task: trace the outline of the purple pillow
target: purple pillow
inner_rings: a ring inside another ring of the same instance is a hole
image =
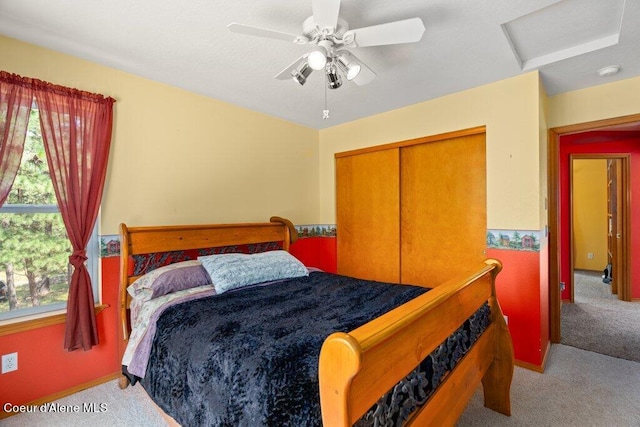
[[[170,293],[205,285],[211,284],[209,276],[200,262],[195,260],[176,263],[159,268],[148,273],[139,278],[129,286],[128,291],[133,297],[141,297],[147,299],[154,299]]]

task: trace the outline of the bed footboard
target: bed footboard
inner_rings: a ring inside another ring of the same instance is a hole
[[[320,354],[319,377],[323,424],[330,426],[351,426],[382,396],[410,372],[485,302],[491,307],[491,324],[468,352],[458,363],[426,403],[412,414],[409,422],[418,425],[439,425],[454,424],[481,381],[485,395],[485,406],[510,416],[510,386],[513,373],[513,352],[510,336],[495,295],[495,277],[502,268],[498,260],[488,260],[469,275],[446,282],[429,292],[349,333],[333,333],[324,343]]]

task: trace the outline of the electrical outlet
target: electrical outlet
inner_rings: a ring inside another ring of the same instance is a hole
[[[17,352],[14,353],[2,355],[2,366],[1,373],[3,374],[14,371],[18,370],[18,356]]]
[[[587,255],[588,260],[589,259],[593,259],[594,258],[594,254],[589,252]]]

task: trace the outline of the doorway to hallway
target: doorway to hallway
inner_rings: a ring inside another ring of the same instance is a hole
[[[623,136],[634,139],[634,155],[640,155],[640,114],[629,116],[561,127],[549,130],[548,147],[549,242],[549,257],[550,337],[552,342],[559,343],[561,336],[561,313],[562,299],[570,300],[570,289],[567,285],[573,282],[569,248],[571,243],[569,221],[568,217],[570,209],[569,184],[569,151],[560,152],[563,147],[560,140],[573,140],[574,153],[599,153],[620,154],[611,148],[616,144],[606,144],[614,135],[617,139]],[[640,266],[626,262],[628,271],[640,270]],[[631,243],[627,241],[625,249],[621,251],[629,256]],[[640,281],[640,274],[636,271],[627,284],[634,289],[631,280],[636,276]],[[565,285],[565,291],[561,291],[561,284]]]

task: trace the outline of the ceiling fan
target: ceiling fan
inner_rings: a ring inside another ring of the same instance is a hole
[[[231,32],[286,41],[301,45],[313,45],[312,49],[303,55],[274,77],[283,81],[292,78],[302,86],[313,71],[324,70],[329,89],[337,89],[343,84],[339,69],[346,79],[360,86],[370,82],[377,76],[373,71],[346,48],[375,46],[417,42],[422,38],[425,28],[420,18],[414,18],[350,30],[347,22],[339,16],[341,0],[312,0],[312,15],[303,22],[301,35],[297,35],[233,22],[227,26]]]

